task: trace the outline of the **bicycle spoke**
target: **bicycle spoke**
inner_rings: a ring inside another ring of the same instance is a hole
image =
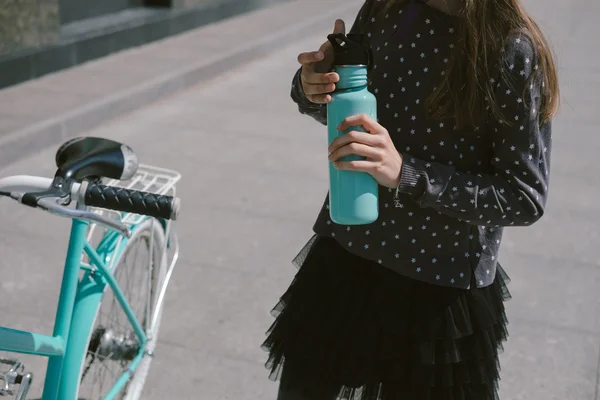
[[[130,324],[124,324],[115,320],[107,324],[109,324],[114,327],[119,327],[119,331],[124,331],[131,328]],[[109,317],[111,315],[104,311],[100,311],[101,315]],[[115,307],[120,307],[120,305],[115,300]]]
[[[139,341],[128,318],[111,290],[107,288],[93,328],[96,335],[96,348],[89,351],[85,361],[90,363],[85,366],[85,373],[82,377],[81,393],[80,397],[94,399],[101,398],[116,382],[129,366],[132,358],[136,354],[126,353],[127,347],[122,347],[118,352],[106,351],[112,347],[139,345]],[[136,237],[137,242],[126,250],[114,271],[114,277],[128,302],[131,310],[146,333],[151,319],[153,273],[153,265],[160,253],[155,249],[149,235],[141,235]],[[124,359],[124,354],[131,358]]]

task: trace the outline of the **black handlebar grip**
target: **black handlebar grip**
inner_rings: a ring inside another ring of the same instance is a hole
[[[171,196],[162,195],[117,187],[108,186],[100,184],[89,183],[86,189],[84,197],[84,203],[89,206],[150,216],[157,218],[176,220],[179,212],[180,204],[179,199]]]

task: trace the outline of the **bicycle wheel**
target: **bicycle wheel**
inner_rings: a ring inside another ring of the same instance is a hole
[[[162,315],[162,306],[157,308],[157,299],[167,271],[165,246],[165,237],[162,226],[155,220],[149,219],[141,223],[135,231],[116,261],[113,273],[134,314],[148,337],[143,358],[127,384],[114,399],[134,400],[140,398],[143,386],[151,364],[160,326],[160,319]],[[141,349],[141,344],[123,310],[109,287],[107,285],[92,326],[86,354],[81,370],[80,383],[77,399],[96,400],[104,398],[122,375],[126,373],[131,362]],[[158,318],[154,330],[150,332],[152,320],[156,314]],[[140,258],[140,253],[147,253],[147,256]]]

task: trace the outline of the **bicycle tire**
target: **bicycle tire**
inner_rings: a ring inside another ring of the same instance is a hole
[[[115,267],[112,273],[117,274],[124,257],[132,247],[138,243],[137,239],[146,233],[154,238],[153,246],[158,249],[158,259],[153,261],[154,266],[153,271],[151,295],[152,311],[150,315],[150,320],[155,313],[159,313],[155,329],[145,347],[145,351],[154,351],[160,327],[160,323],[162,315],[162,306],[157,310],[156,303],[157,297],[167,272],[166,257],[166,252],[162,250],[166,239],[163,228],[157,220],[151,219],[147,219],[142,222],[134,231],[126,246],[120,253],[115,263]],[[124,400],[137,400],[141,397],[141,393],[147,377],[153,357],[145,355],[130,379],[117,398]],[[87,344],[86,348],[89,349],[93,338],[94,331],[102,305],[106,297],[106,291],[110,290],[108,284],[105,288],[89,330]],[[85,371],[87,356],[84,356],[81,363],[79,379],[80,383],[82,382]],[[76,399],[81,398],[81,384],[80,384],[77,391]],[[147,330],[146,335],[150,336]]]
[[[156,324],[152,337],[147,341],[146,347],[146,351],[154,353],[156,346],[161,323],[164,305],[164,301],[157,307],[156,303],[158,294],[165,280],[167,272],[167,253],[166,251],[161,254],[160,269],[160,274],[155,287],[157,292],[153,301],[154,305],[153,307],[154,311],[153,314],[158,313]],[[140,363],[135,373],[127,386],[126,393],[124,400],[137,400],[141,398],[144,387],[150,368],[151,364],[154,359],[154,356],[145,356]],[[160,224],[156,223],[154,225],[158,228],[162,237],[161,247],[166,239]]]

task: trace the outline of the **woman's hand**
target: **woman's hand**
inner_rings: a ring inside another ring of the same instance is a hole
[[[396,149],[386,129],[366,114],[348,117],[336,128],[342,132],[354,126],[361,126],[368,132],[351,131],[336,138],[329,147],[329,160],[333,162],[336,169],[367,172],[373,176],[380,185],[390,188],[396,188],[399,183],[402,164],[402,157]],[[358,155],[366,158],[365,160],[347,161],[339,161],[340,159],[350,155]]]
[[[333,61],[333,51],[330,41],[323,43],[318,51],[308,52],[302,53],[298,55],[298,61],[302,66],[301,78],[302,88],[308,100],[316,104],[325,104],[331,101],[331,97],[329,94],[335,90],[335,85],[339,80],[339,75],[334,72],[329,72]],[[345,25],[343,20],[338,19],[335,23],[333,33],[345,33]]]

